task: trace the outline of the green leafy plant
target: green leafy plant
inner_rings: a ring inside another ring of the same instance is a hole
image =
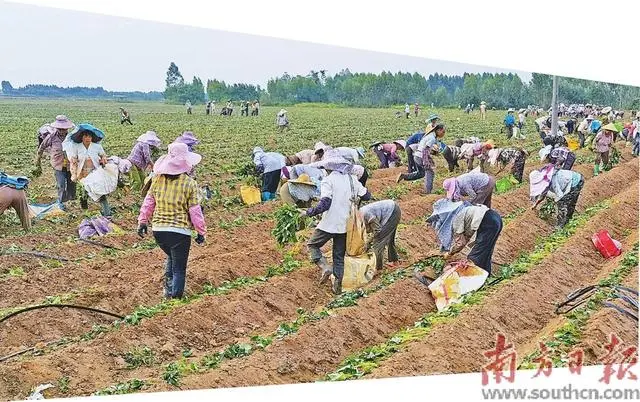
[[[297,242],[297,231],[301,229],[305,223],[305,219],[300,216],[300,213],[296,207],[288,204],[280,207],[275,213],[276,227],[272,230],[272,234],[280,246]]]
[[[64,376],[60,378],[59,378],[57,382],[57,387],[61,393],[66,394],[68,393],[69,389],[70,380],[68,376]]]
[[[144,380],[136,379],[132,379],[123,383],[119,383],[115,385],[99,390],[92,394],[93,396],[114,395],[126,394],[136,392],[141,390],[145,388],[148,384]]]
[[[125,361],[128,365],[128,368],[133,369],[137,368],[141,366],[151,366],[155,361],[155,354],[147,345],[142,347],[137,347],[128,352],[125,353],[123,357]]]

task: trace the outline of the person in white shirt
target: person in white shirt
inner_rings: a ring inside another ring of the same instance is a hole
[[[594,118],[592,115],[588,115],[579,125],[577,130],[580,143],[580,148],[584,148],[585,142],[585,140],[589,133],[589,129],[592,122]]]
[[[409,118],[410,112],[410,107],[408,103],[406,104],[405,105],[405,114],[407,119]]]
[[[332,289],[334,294],[342,294],[342,282],[344,271],[344,259],[346,252],[346,242],[347,222],[352,202],[359,203],[359,200],[370,200],[371,196],[367,189],[360,183],[355,175],[351,174],[353,165],[334,151],[326,154],[318,166],[327,170],[328,174],[321,182],[320,191],[320,201],[316,206],[301,212],[301,216],[314,216],[322,214],[322,218],[311,237],[307,243],[310,251],[311,260],[321,269],[320,284],[325,283],[333,272],[335,279]],[[330,266],[320,250],[329,240],[333,240],[332,249],[333,267]]]

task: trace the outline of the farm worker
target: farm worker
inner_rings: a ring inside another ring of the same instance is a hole
[[[287,116],[287,112],[285,109],[281,109],[278,114],[277,117],[276,122],[278,127],[281,132],[286,128],[289,129],[289,121]]]
[[[191,100],[187,100],[185,104],[186,110],[187,110],[187,114],[192,114],[192,105],[190,101]]]
[[[315,151],[310,149],[300,151],[293,155],[287,156],[285,162],[286,166],[292,166],[300,164],[308,164],[312,162],[314,157]]]
[[[604,169],[608,171],[611,167],[609,161],[609,153],[613,143],[613,135],[618,131],[613,123],[609,123],[603,127],[603,128],[596,136],[594,140],[595,150],[596,156],[594,170],[594,176],[598,175],[600,171],[600,165],[604,163]]]
[[[406,102],[404,111],[407,119],[409,118],[410,112],[410,107],[408,103],[407,104]]]
[[[430,114],[428,118],[426,120],[427,125],[425,131],[429,132],[433,129],[440,123],[440,119],[438,115],[434,114]]]
[[[574,171],[562,169],[557,169],[552,165],[548,165],[539,170],[532,171],[530,175],[530,195],[534,203],[531,209],[536,209],[539,204],[547,197],[551,198],[556,202],[557,210],[557,220],[556,229],[564,227],[573,216],[579,195],[584,185],[584,177],[579,173]]]
[[[254,116],[258,116],[259,114],[259,101],[256,99],[253,104],[252,109],[251,115]]]
[[[303,173],[298,176],[290,179],[285,176],[286,181],[280,188],[280,194],[282,201],[288,204],[307,208],[311,206],[311,201],[315,199],[319,199],[320,193],[320,186],[322,178],[311,177],[309,174]],[[283,168],[283,172],[289,167]]]
[[[524,109],[520,109],[518,115],[518,127],[521,131],[524,126],[526,118],[525,113],[526,110]]]
[[[571,151],[568,147],[560,146],[554,148],[550,145],[543,147],[539,152],[540,159],[542,162],[546,161],[553,164],[556,168],[560,169],[571,170],[576,159],[575,153]]]
[[[39,172],[42,154],[49,149],[50,157],[50,162],[54,170],[59,204],[76,198],[76,184],[71,179],[71,174],[69,170],[69,161],[66,156],[62,145],[68,133],[68,130],[75,127],[75,124],[63,115],[58,115],[55,121],[49,125],[56,131],[50,134],[43,140],[38,149],[35,164]]]
[[[506,115],[504,120],[504,124],[507,129],[507,139],[510,139],[513,135],[513,128],[515,124],[515,118],[514,114],[515,110],[513,108],[509,108]]]
[[[403,173],[398,176],[396,183],[403,180],[412,181],[424,177],[425,193],[430,194],[433,188],[433,183],[435,176],[435,162],[431,154],[437,152],[437,145],[439,140],[444,137],[446,130],[444,124],[438,124],[427,132],[420,141],[414,156],[414,161],[418,170],[407,175]]]
[[[77,129],[68,138],[68,145],[65,145],[65,149],[69,158],[70,164],[71,180],[76,183],[80,181],[96,170],[99,166],[104,167],[107,162],[107,156],[105,151],[100,143],[104,137],[104,133],[90,124],[84,123],[78,125]],[[106,195],[102,195],[98,200],[101,206],[101,214],[106,217],[111,216],[111,210]],[[83,184],[79,187],[80,193],[80,204],[82,209],[88,209],[88,199],[89,195]]]
[[[353,164],[360,164],[360,158],[363,158],[365,154],[365,149],[362,147],[353,148],[347,147],[337,147],[333,149],[335,149],[342,157],[346,159]]]
[[[198,202],[198,183],[187,174],[201,161],[202,157],[198,154],[190,152],[185,144],[175,142],[168,145],[168,154],[159,158],[154,166],[154,174],[149,191],[142,204],[138,218],[138,236],[143,237],[148,231],[148,224],[151,220],[153,235],[158,245],[167,257],[165,269],[164,298],[181,298],[184,292],[187,263],[191,244],[191,228],[195,228],[197,234],[196,243],[203,244],[207,232],[206,225],[201,207]]]
[[[632,135],[632,143],[633,145],[632,150],[632,154],[637,157],[640,153],[640,114],[637,114],[633,123],[634,123],[634,127]]]
[[[312,158],[312,162],[317,162],[322,160],[326,151],[328,151],[334,148],[325,144],[321,142],[316,142],[314,145],[314,157]]]
[[[417,147],[420,141],[425,135],[424,131],[420,130],[412,135],[406,140],[406,146],[405,150],[407,154],[408,173],[409,174],[419,169],[415,166],[414,157],[414,153],[417,149]]]
[[[133,123],[131,122],[129,113],[122,107],[120,107],[121,115],[121,124],[123,124],[126,122],[127,122],[131,125],[133,125]]]
[[[301,215],[310,217],[322,214],[322,218],[311,237],[307,243],[310,251],[311,259],[321,270],[320,284],[325,283],[333,272],[335,279],[332,289],[334,294],[342,294],[342,282],[344,270],[344,259],[346,252],[346,242],[347,222],[352,202],[359,203],[359,199],[366,201],[372,197],[365,187],[361,185],[355,176],[351,174],[353,165],[333,151],[318,164],[330,174],[321,183],[319,204],[304,211]],[[329,240],[333,241],[332,247],[333,267],[330,266],[320,250]]]
[[[482,101],[480,105],[481,118],[483,121],[486,120],[486,102],[484,101]]]
[[[146,178],[146,170],[153,171],[152,149],[158,149],[161,144],[161,140],[159,139],[154,131],[147,131],[146,133],[141,135],[137,138],[136,142],[127,159],[132,163],[131,175],[133,180],[133,187],[136,191],[141,189]]]
[[[507,165],[511,164],[510,172],[519,183],[522,183],[524,170],[526,159],[529,155],[528,151],[520,146],[519,148],[511,147],[510,148],[494,149],[488,152],[489,156],[493,151],[498,151],[493,154],[497,155],[494,165],[500,162],[501,166],[497,173],[499,174]],[[491,157],[489,157],[489,161],[491,162]]]
[[[375,154],[376,154],[380,162],[379,168],[385,168],[394,167],[401,161],[400,156],[396,153],[400,149],[404,149],[406,146],[406,142],[403,140],[398,140],[391,143],[375,142],[370,146]]]
[[[249,101],[244,101],[242,105],[242,109],[241,114],[247,117],[249,116]]]
[[[211,111],[211,101],[208,101],[206,104],[206,109],[205,107],[206,115],[210,115]]]
[[[489,175],[481,172],[468,172],[456,177],[445,179],[443,183],[443,187],[446,192],[447,198],[453,201],[459,201],[465,196],[469,197],[469,201],[473,204],[483,204],[490,208],[492,196],[496,181],[495,177]]]
[[[282,169],[285,165],[285,156],[275,152],[265,152],[261,147],[255,147],[252,153],[253,157],[253,161],[256,166],[258,172],[261,173],[262,179],[262,186],[261,190],[262,194],[262,201],[274,200],[276,198],[276,194],[280,180]]]
[[[575,130],[575,125],[576,121],[575,118],[570,118],[566,123],[567,133],[569,134],[573,134]]]
[[[481,171],[484,171],[484,166],[485,162],[488,157],[488,152],[493,148],[493,144],[491,140],[485,142],[465,143],[461,145],[460,159],[466,159],[467,163],[467,170],[469,171],[473,170],[473,165],[475,157],[479,157],[480,161],[480,165]]]
[[[419,104],[416,102],[414,106],[414,109],[415,117],[418,117],[419,113]]]
[[[2,178],[8,178],[5,173],[0,171],[0,215],[9,208],[13,208],[20,220],[25,233],[29,232],[31,228],[31,222],[29,214],[29,209],[25,189],[26,185],[28,182],[25,177],[25,187],[17,188]],[[11,179],[16,179],[18,178],[11,177]]]
[[[360,208],[360,212],[364,220],[367,232],[370,234],[366,247],[367,251],[373,249],[376,259],[376,269],[381,269],[383,266],[383,254],[386,247],[388,250],[388,267],[395,267],[399,260],[395,242],[396,233],[401,217],[401,211],[398,203],[393,200],[383,200],[370,203]]]
[[[44,124],[46,125],[41,126],[38,131],[38,147],[40,146],[46,137],[50,134],[51,134],[55,133],[55,129],[49,124]]]
[[[444,149],[442,150],[442,154],[448,165],[448,169],[451,174],[455,170],[460,168],[458,162],[461,152],[460,146],[454,145],[445,145]]]
[[[498,213],[484,205],[474,205],[466,201],[454,202],[443,197],[434,203],[432,215],[426,221],[436,230],[440,250],[445,252],[445,259],[455,255],[467,245],[475,235],[475,243],[466,258],[479,267],[491,274],[493,254],[497,240],[503,228],[503,221]]]

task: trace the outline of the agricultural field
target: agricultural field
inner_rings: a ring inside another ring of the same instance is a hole
[[[303,105],[287,107],[292,130],[279,133],[275,126],[276,107],[262,107],[259,117],[206,116],[201,105],[189,117],[183,107],[151,103],[126,103],[135,125],[120,125],[117,103],[107,102],[0,100],[0,168],[11,174],[29,174],[33,166],[37,128],[64,113],[77,124],[88,121],[107,133],[103,145],[108,154],[126,157],[138,136],[150,129],[157,132],[165,146],[185,130],[192,130],[202,142],[196,151],[204,157],[196,172],[200,185],[208,184],[213,194],[205,209],[209,233],[205,245],[192,247],[187,270],[187,296],[178,302],[162,300],[163,256],[150,235],[141,241],[135,232],[140,199],[122,189],[109,200],[115,208],[114,222],[126,232],[99,239],[103,246],[78,242],[77,227],[85,213],[73,202],[66,215],[51,221],[38,221],[29,237],[23,234],[14,214],[0,215],[0,284],[0,400],[25,398],[37,385],[51,383],[54,387],[44,392],[47,397],[100,395],[437,374],[479,372],[486,361],[481,353],[492,348],[499,331],[517,348],[519,368],[534,368],[540,342],[545,342],[556,367],[567,366],[567,355],[576,345],[584,348],[586,364],[597,364],[610,331],[628,343],[637,342],[637,323],[593,301],[565,316],[556,314],[554,304],[562,302],[571,291],[600,282],[638,289],[638,161],[620,141],[621,159],[613,169],[593,178],[593,154],[581,149],[574,169],[586,177],[574,218],[563,230],[553,230],[553,223],[530,208],[528,182],[493,197],[493,206],[503,217],[505,225],[494,252],[495,269],[484,288],[465,297],[462,303],[439,313],[427,288],[412,277],[415,269],[434,274],[441,270],[444,262],[427,254],[436,247],[435,233],[423,222],[441,194],[424,195],[422,181],[395,183],[395,177],[407,167],[378,170],[376,157],[369,150],[364,162],[373,172],[366,186],[377,199],[395,198],[403,210],[398,235],[402,264],[394,270],[386,269],[363,288],[336,296],[317,284],[317,268],[309,262],[304,242],[311,232],[303,229],[295,242],[280,247],[272,234],[280,201],[254,206],[242,206],[238,186],[251,179],[241,175],[254,146],[287,154],[311,147],[317,140],[336,146],[367,146],[375,140],[405,139],[419,128],[430,111],[438,113],[447,126],[446,143],[468,136],[494,139],[498,146],[508,144],[500,130],[505,111],[488,111],[488,121],[482,122],[478,111],[468,115],[459,110],[424,110],[419,118],[395,119],[395,109],[357,109]],[[51,202],[55,197],[55,185],[49,163],[43,160],[43,174],[31,183],[28,196],[35,202]],[[623,255],[606,261],[594,248],[590,236],[604,228],[623,244]],[[122,316],[118,319],[94,312],[56,308],[35,310],[14,317],[9,314],[29,305],[67,303],[102,309]],[[529,118],[525,140],[517,140],[531,152],[524,174],[542,165],[536,155],[541,143]],[[437,156],[436,189],[449,174],[444,159]],[[55,258],[40,258],[14,253],[33,250]],[[97,214],[97,206],[90,203],[89,215]]]

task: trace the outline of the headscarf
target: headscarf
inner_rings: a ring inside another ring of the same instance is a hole
[[[457,180],[456,176],[451,178],[445,179],[443,182],[443,186],[446,191],[447,197],[450,200],[459,200],[461,197]]]
[[[433,206],[433,211],[427,222],[435,229],[442,251],[448,251],[451,249],[453,241],[453,227],[452,229],[453,219],[464,207],[472,205],[467,201],[463,201],[453,202],[448,199],[444,198],[436,201]]]

